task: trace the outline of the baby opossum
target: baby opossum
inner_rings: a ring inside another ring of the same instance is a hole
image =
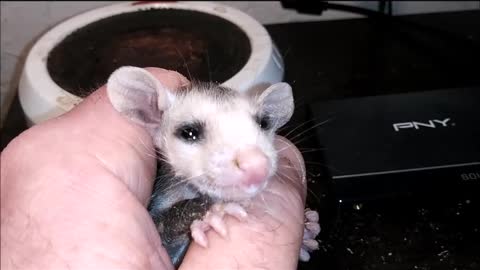
[[[294,105],[291,87],[286,83],[273,84],[261,93],[257,92],[242,93],[213,83],[192,83],[188,86],[176,90],[168,89],[144,69],[135,67],[120,67],[110,77],[107,84],[107,92],[113,107],[131,120],[145,127],[149,132],[159,153],[159,167],[162,175],[157,179],[148,209],[157,225],[174,264],[178,264],[188,244],[188,237],[164,237],[165,231],[176,224],[168,225],[169,214],[179,204],[189,201],[189,206],[183,205],[173,215],[177,217],[187,209],[200,214],[190,216],[195,220],[182,221],[187,223],[194,241],[207,248],[208,242],[204,232],[211,228],[224,236],[226,232],[222,216],[228,214],[243,220],[247,215],[241,203],[250,199],[263,190],[277,169],[277,153],[273,144],[276,130],[288,122],[293,113]],[[318,244],[313,240],[319,231],[318,216],[315,211],[306,211],[306,217],[311,226],[306,229],[300,259],[308,260],[308,251],[316,249]],[[202,216],[208,209],[208,215]]]

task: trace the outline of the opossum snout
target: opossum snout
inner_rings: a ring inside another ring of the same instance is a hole
[[[242,185],[246,186],[259,185],[265,181],[269,173],[270,167],[270,163],[268,157],[257,147],[251,147],[249,148],[240,150],[236,154],[235,158],[234,163],[239,170],[241,175],[239,180]]]

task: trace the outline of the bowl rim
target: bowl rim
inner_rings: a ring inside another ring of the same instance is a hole
[[[20,89],[27,87],[29,91],[35,91],[37,95],[49,104],[54,104],[64,111],[68,111],[84,99],[67,91],[54,82],[47,68],[48,55],[55,46],[74,31],[89,24],[108,17],[125,13],[141,11],[147,9],[181,9],[202,12],[222,18],[238,26],[248,37],[251,47],[251,53],[245,65],[232,77],[226,81],[222,85],[244,91],[254,83],[259,75],[267,68],[274,47],[270,36],[264,27],[257,21],[245,13],[235,8],[222,4],[211,2],[183,1],[170,2],[130,1],[108,5],[90,10],[71,17],[54,26],[37,40],[27,55],[20,82]]]

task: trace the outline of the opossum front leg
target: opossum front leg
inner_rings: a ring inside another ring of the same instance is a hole
[[[166,192],[161,189],[157,189],[152,195],[148,208],[148,210],[154,221],[157,226],[162,214],[167,210],[180,201],[189,200],[197,198],[200,194],[194,190],[187,186],[180,185],[176,188],[170,189]]]
[[[191,232],[193,240],[198,244],[203,247],[208,247],[208,241],[206,236],[206,232],[210,229],[214,230],[223,237],[226,237],[228,233],[227,231],[227,227],[224,220],[224,216],[227,214],[232,216],[242,221],[247,217],[247,213],[244,208],[240,204],[231,202],[227,203],[218,202],[214,204],[201,220],[195,220],[190,227]]]

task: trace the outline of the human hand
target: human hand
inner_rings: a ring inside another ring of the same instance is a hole
[[[146,131],[132,123],[115,111],[107,98],[105,87],[101,87],[70,112],[59,117],[34,126],[14,139],[1,154],[1,269],[53,269],[66,268],[77,269],[173,269],[153,223],[145,208],[151,195],[156,163],[152,140]],[[204,249],[192,244],[180,269],[237,269],[240,264],[249,269],[260,266],[270,269],[295,269],[303,231],[303,215],[305,188],[303,160],[294,146],[285,144],[283,140],[277,140],[278,148],[286,147],[281,155],[287,157],[280,161],[282,175],[273,180],[266,191],[256,199],[251,209],[251,218],[244,223],[228,218],[229,239],[223,239],[215,234],[209,234],[210,248]],[[169,88],[174,89],[188,82],[184,77],[175,72],[151,68],[150,72]]]

